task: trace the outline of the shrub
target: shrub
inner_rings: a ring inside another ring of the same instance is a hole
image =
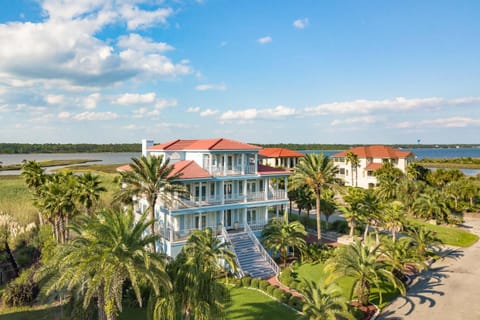
[[[243,287],[247,287],[250,286],[252,279],[250,276],[246,276],[241,279],[241,283]]]
[[[16,279],[9,283],[5,289],[3,295],[3,300],[4,304],[11,307],[24,306],[30,305],[38,295],[39,289],[37,283],[33,280],[34,270],[32,269],[27,269]]]
[[[335,220],[331,225],[331,229],[332,229],[339,233],[345,234],[349,232],[349,229],[348,224],[346,221],[342,220]]]
[[[281,299],[282,302],[288,304],[288,301],[291,299],[292,295],[290,292],[284,292],[284,294],[282,298]]]
[[[260,280],[256,278],[253,278],[251,281],[251,282],[250,286],[254,288],[259,288],[259,284]]]
[[[295,290],[298,286],[298,282],[294,281],[293,281],[287,286],[290,288]]]
[[[269,285],[266,290],[267,294],[272,295],[273,295],[273,291],[277,288],[274,286]]]
[[[283,300],[284,295],[284,291],[283,290],[279,288],[275,288],[273,291],[273,297],[279,300]]]
[[[264,280],[260,280],[259,285],[259,289],[265,292],[266,292],[267,288],[271,285],[267,282],[269,281]]]
[[[297,310],[302,310],[303,304],[303,303],[302,299],[298,298],[299,297],[292,296],[288,303],[288,305],[289,305]]]

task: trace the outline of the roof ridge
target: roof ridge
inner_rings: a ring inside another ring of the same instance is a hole
[[[168,144],[163,148],[165,150],[170,147],[174,145],[175,144],[180,141],[180,139],[176,139],[178,140],[175,140]]]
[[[216,142],[207,149],[210,150],[211,150],[222,141],[225,139],[223,138],[218,138]]]

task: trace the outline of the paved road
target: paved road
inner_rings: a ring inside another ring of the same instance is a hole
[[[409,290],[406,297],[399,297],[390,305],[383,310],[381,316],[376,319],[391,320],[411,319],[416,320],[454,320],[458,319],[465,320],[480,320],[480,241],[468,248],[453,250],[450,254],[450,258],[443,259],[433,264],[432,269],[419,276],[417,280]],[[467,218],[465,224],[470,227],[472,232],[480,235],[480,218]]]

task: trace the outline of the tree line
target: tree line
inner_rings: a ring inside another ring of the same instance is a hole
[[[309,143],[304,144],[292,143],[281,143],[265,144],[251,143],[265,148],[284,148],[292,150],[346,150],[355,147],[361,146],[365,146],[368,144],[331,144]],[[434,144],[393,144],[388,146],[395,148],[411,149],[432,148],[456,148],[457,146],[461,148],[477,148],[479,145],[467,144],[454,145],[450,144],[440,144],[442,145]]]
[[[137,143],[109,144],[57,144],[53,143],[39,144],[15,143],[0,143],[0,154],[19,154],[42,153],[89,153],[112,152],[141,152],[141,144]]]

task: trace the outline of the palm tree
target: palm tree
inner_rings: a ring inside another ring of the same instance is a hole
[[[339,317],[343,319],[354,319],[351,314],[348,313],[347,308],[347,303],[345,298],[336,284],[332,283],[326,285],[322,280],[318,283],[311,281],[305,281],[305,288],[303,292],[305,299],[303,309],[304,314],[311,320],[335,320]]]
[[[46,176],[44,171],[36,161],[32,161],[22,160],[22,171],[21,175],[25,180],[27,186],[33,194],[35,200],[37,199],[40,193],[40,190],[46,180]],[[38,211],[39,221],[42,226],[44,222],[42,215],[40,211]]]
[[[182,174],[174,173],[174,166],[169,164],[169,159],[164,160],[163,156],[154,156],[148,155],[147,157],[143,156],[140,158],[132,158],[131,170],[121,172],[121,179],[123,183],[127,184],[127,188],[140,195],[144,196],[149,206],[151,220],[155,219],[155,207],[158,199],[166,206],[170,206],[174,198],[175,193],[186,193],[186,187],[174,181],[180,178]],[[152,234],[155,234],[155,227],[153,223],[150,226]],[[155,243],[152,248],[155,250]]]
[[[442,242],[436,235],[432,230],[428,230],[424,227],[411,227],[407,229],[409,235],[413,240],[416,250],[419,256],[424,257],[424,258],[434,253],[434,250],[439,249],[442,244]]]
[[[222,242],[214,233],[210,227],[203,230],[194,230],[188,239],[186,244],[183,249],[187,256],[194,256],[198,254],[203,261],[202,264],[205,269],[212,270],[216,273],[224,272],[227,266],[234,273],[238,268],[236,261],[235,253],[229,248],[231,244],[227,242]]]
[[[440,223],[449,221],[450,209],[449,211],[445,198],[437,191],[431,188],[430,192],[423,194],[415,200],[414,206],[415,214],[425,219],[426,220],[430,219],[434,219]]]
[[[137,222],[133,213],[113,210],[103,210],[96,216],[82,216],[72,224],[72,230],[76,233],[77,237],[65,245],[58,247],[58,251],[45,263],[42,274],[52,274],[48,287],[48,292],[65,289],[69,290],[76,289],[83,298],[83,305],[85,309],[93,298],[97,299],[99,319],[115,320],[122,309],[122,286],[128,279],[141,306],[142,298],[140,292],[140,282],[148,282],[157,294],[161,288],[171,289],[170,280],[165,270],[165,256],[149,251],[148,246],[158,240],[158,236],[150,234],[144,237],[145,232],[155,221],[147,219],[147,214],[142,215]]]
[[[379,244],[379,228],[381,224],[383,216],[381,215],[382,203],[380,200],[372,190],[367,190],[363,199],[360,205],[361,210],[364,215],[364,219],[366,223],[364,234],[364,241],[366,240],[369,232],[370,225],[372,225],[374,229],[376,238],[376,243]]]
[[[93,175],[89,172],[82,175],[77,176],[78,182],[78,198],[80,202],[85,208],[87,214],[92,214],[92,210],[94,206],[98,201],[100,197],[100,193],[107,191],[101,184],[100,179],[98,175]]]
[[[349,225],[350,229],[349,236],[353,237],[354,230],[357,222],[361,222],[365,220],[365,215],[362,209],[362,202],[366,195],[366,191],[362,188],[352,187],[348,187],[347,192],[343,199],[347,205],[339,206],[339,208],[342,212],[344,217],[347,221]]]
[[[335,213],[336,207],[336,203],[334,199],[334,193],[330,190],[324,190],[322,194],[321,201],[321,206],[323,209],[323,213],[326,219],[326,227],[328,230],[329,226],[329,219],[332,214]]]
[[[230,295],[225,285],[217,280],[220,271],[225,270],[220,258],[235,271],[236,267],[234,253],[227,248],[228,244],[220,242],[209,228],[202,231],[198,229],[191,234],[182,250],[175,260],[169,266],[169,273],[174,285],[171,290],[163,290],[157,297],[153,311],[154,320],[195,319],[224,319],[225,315],[223,311]]]
[[[285,268],[287,259],[288,251],[289,247],[298,248],[302,253],[306,247],[306,242],[304,238],[307,234],[303,225],[298,221],[288,222],[281,218],[274,218],[263,228],[261,237],[265,247],[269,250],[273,250],[274,254],[279,253]]]
[[[356,175],[355,182],[355,187],[359,186],[358,185],[358,168],[360,164],[360,162],[357,155],[350,151],[346,155],[346,163],[350,163],[351,167],[351,176],[352,186],[354,186],[353,181],[353,173],[355,170],[355,177]]]
[[[390,231],[392,235],[392,241],[395,242],[397,233],[403,229],[407,222],[405,218],[404,208],[400,202],[396,201],[388,204],[385,208],[382,220],[383,220],[383,224],[384,228]]]
[[[426,168],[415,162],[413,162],[407,166],[406,173],[407,171],[407,177],[414,181],[426,181],[428,174],[430,170]]]
[[[339,248],[337,255],[327,261],[324,271],[333,273],[327,280],[339,276],[347,276],[354,279],[350,295],[350,301],[355,293],[361,305],[368,305],[369,301],[371,287],[373,286],[377,288],[379,292],[381,305],[383,298],[380,288],[385,281],[389,282],[403,294],[405,293],[405,288],[402,282],[397,279],[389,269],[386,259],[380,259],[381,254],[380,249],[380,245],[372,246],[357,241],[350,245]]]
[[[330,158],[321,154],[307,154],[301,160],[295,169],[292,178],[292,183],[296,186],[307,185],[314,193],[316,197],[316,207],[317,229],[317,240],[321,239],[321,206],[320,202],[323,189],[331,187],[337,184],[337,180],[335,176],[339,170],[334,165]]]

